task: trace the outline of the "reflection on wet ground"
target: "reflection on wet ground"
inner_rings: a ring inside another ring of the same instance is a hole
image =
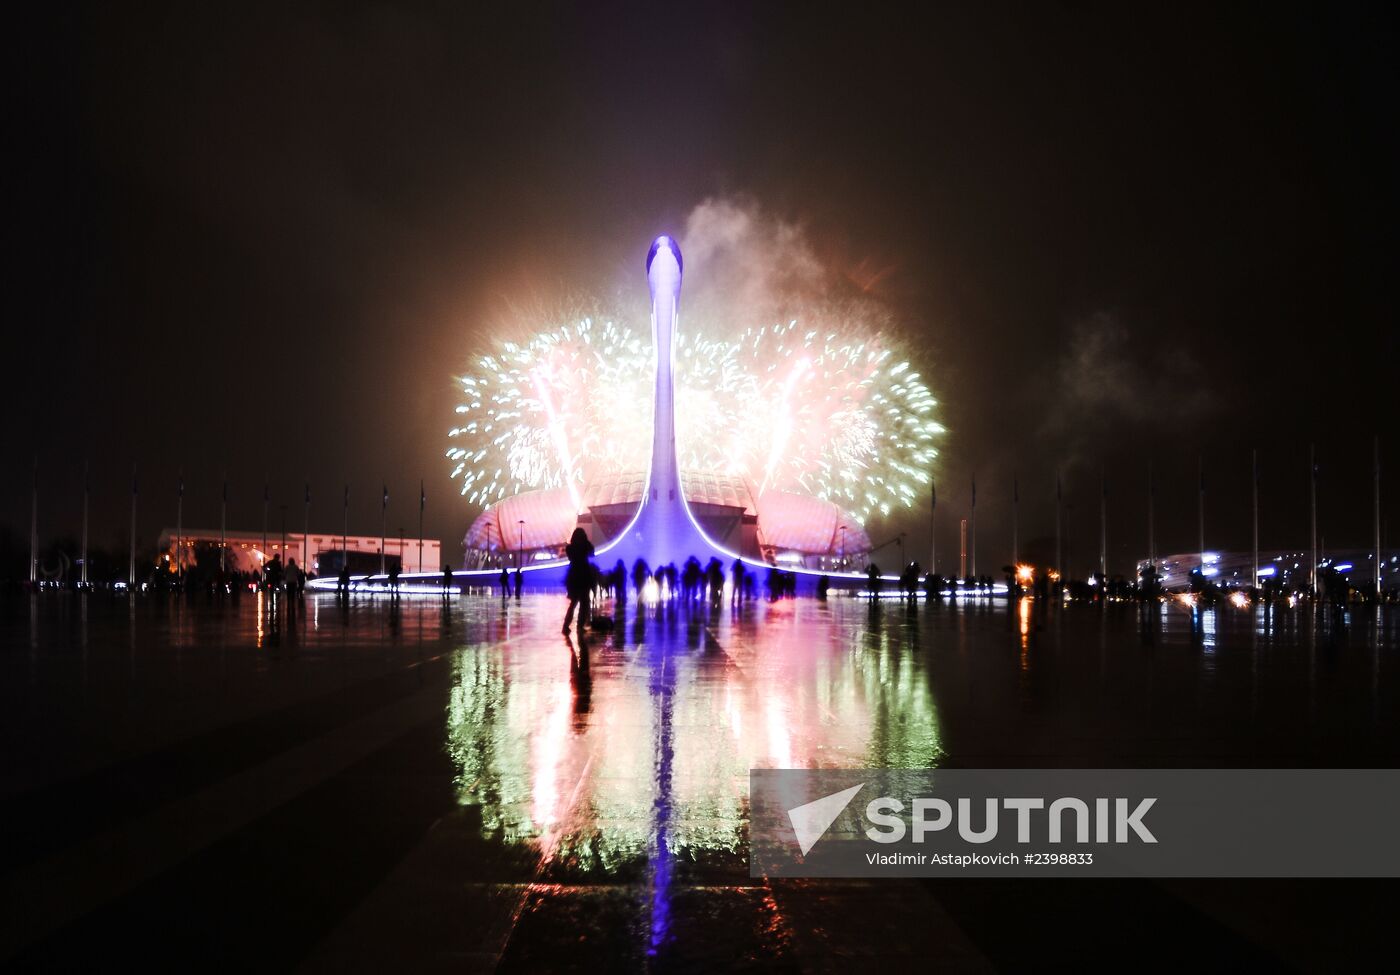
[[[911,962],[973,968],[1121,959],[1149,942],[1161,967],[1198,958],[1322,968],[1382,932],[1396,897],[1391,884],[1097,881],[768,882],[747,877],[747,778],[750,767],[1394,766],[1398,750],[1393,617],[1314,618],[1310,612],[1066,607],[791,601],[687,609],[661,603],[626,607],[614,631],[582,640],[561,637],[562,598],[529,594],[521,602],[478,596],[339,603],[325,595],[288,608],[256,597],[228,603],[54,597],[8,601],[0,614],[3,757],[5,916],[0,956],[38,967],[138,956],[150,964],[244,967],[661,970],[866,968]]]

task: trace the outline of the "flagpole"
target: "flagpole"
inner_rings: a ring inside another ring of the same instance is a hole
[[[1259,473],[1257,455],[1257,447],[1252,452],[1252,508],[1253,512],[1252,523],[1253,534],[1252,571],[1252,588],[1258,589],[1259,585]]]
[[[1107,492],[1105,467],[1101,463],[1101,470],[1100,553],[1100,575],[1106,582],[1107,578],[1106,511]]]
[[[1155,528],[1154,519],[1155,489],[1153,475],[1153,466],[1149,458],[1148,467],[1148,546],[1149,564],[1155,569],[1156,560],[1155,545]]]
[[[33,473],[31,507],[31,528],[30,539],[29,580],[31,587],[37,582],[37,517],[38,495],[38,463],[36,455],[33,465]]]
[[[1205,534],[1204,523],[1205,489],[1203,461],[1203,455],[1198,455],[1198,543],[1199,566],[1203,581],[1205,577]]]
[[[136,523],[138,490],[137,483],[137,466],[133,463],[133,470],[130,519],[130,540],[128,578],[128,591],[133,593],[136,580],[135,565]]]
[[[182,523],[184,482],[182,470],[179,475],[177,499],[176,561],[177,575],[177,580],[182,588],[183,581]]]
[[[304,509],[302,557],[301,571],[307,573],[311,572],[309,549],[309,513],[311,501],[309,482],[305,482]]]
[[[1383,567],[1381,545],[1381,464],[1379,440],[1378,434],[1374,439],[1373,448],[1374,483],[1374,532],[1375,554],[1375,582],[1377,605],[1380,605],[1382,593],[1382,571]]]
[[[342,569],[348,570],[348,510],[349,488],[347,483],[344,488],[343,526],[342,545]]]
[[[971,488],[971,544],[970,561],[971,575],[974,579],[978,577],[976,569],[976,491],[975,474],[973,474]]]
[[[85,459],[84,470],[81,553],[81,561],[80,584],[83,589],[87,589],[88,579],[88,548],[89,526],[89,465]]]
[[[268,542],[267,538],[268,524],[269,491],[268,480],[265,475],[264,494],[264,504],[262,524],[262,548],[261,552],[262,562],[264,566],[268,560],[267,554],[268,548]]]
[[[1317,590],[1317,571],[1318,555],[1317,532],[1317,506],[1316,502],[1317,480],[1317,466],[1315,458],[1315,445],[1310,443],[1309,452],[1310,486],[1310,535],[1311,553],[1309,581],[1311,595],[1315,597]]]
[[[1018,480],[1013,476],[1012,534],[1012,572],[1015,577],[1018,561],[1018,530],[1019,518],[1018,514],[1019,504]]]
[[[936,574],[936,485],[931,476],[930,485],[931,506],[930,511],[930,572]],[[843,570],[844,568],[844,536],[843,532],[842,553]]]
[[[221,502],[220,541],[220,573],[226,572],[226,520],[227,498],[227,477],[223,479]]]
[[[1062,488],[1061,475],[1057,471],[1056,483],[1055,530],[1055,570],[1060,576],[1060,586],[1062,589],[1064,578],[1064,572],[1062,566]]]
[[[418,551],[419,560],[418,563],[418,570],[421,574],[424,570],[423,565],[424,533],[423,527],[426,499],[424,482],[420,478],[420,501]]]
[[[382,493],[381,514],[381,533],[380,562],[379,575],[385,575],[386,571],[385,544],[386,536],[387,512],[387,503],[388,499],[387,490],[387,485],[384,485]]]

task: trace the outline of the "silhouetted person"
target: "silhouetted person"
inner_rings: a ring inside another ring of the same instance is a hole
[[[867,569],[868,585],[869,594],[872,599],[878,597],[882,587],[882,582],[878,565],[873,562],[870,562]]]
[[[296,597],[300,595],[301,591],[301,571],[294,558],[289,558],[287,565],[285,579],[285,586],[288,597]]]
[[[510,590],[510,578],[508,569],[503,566],[499,577],[499,581],[501,588],[501,596],[504,601],[508,597]]]
[[[350,572],[347,561],[342,567],[338,576],[337,583],[337,594],[348,600],[350,589]]]
[[[646,582],[651,576],[651,572],[649,567],[645,560],[638,558],[634,563],[632,571],[632,577],[636,594],[639,600],[642,596]]]
[[[583,528],[576,527],[565,550],[569,563],[565,578],[565,586],[569,601],[562,631],[567,636],[574,617],[575,607],[579,609],[577,625],[581,635],[585,629],[590,615],[590,599],[594,580],[591,559],[594,553],[594,547]]]
[[[941,594],[942,584],[941,577],[931,571],[925,575],[923,582],[925,597],[926,601],[933,599],[935,595]]]
[[[699,562],[693,555],[686,559],[681,572],[680,581],[682,598],[687,601],[695,597],[700,584],[701,571]]]
[[[514,575],[514,595],[516,600],[520,600],[522,596],[523,586],[523,571],[522,567],[517,566]]]
[[[447,599],[453,590],[453,576],[450,564],[443,564],[442,587],[442,596]]]
[[[395,563],[390,566],[388,573],[388,579],[390,590],[396,598],[399,593],[399,585],[400,565]]]
[[[1160,581],[1160,575],[1155,565],[1149,563],[1140,571],[1140,579],[1139,598],[1144,600],[1156,598],[1158,591],[1158,585]]]
[[[724,580],[724,571],[722,563],[716,558],[711,558],[707,568],[707,577],[708,595],[711,603],[717,603],[722,600]]]

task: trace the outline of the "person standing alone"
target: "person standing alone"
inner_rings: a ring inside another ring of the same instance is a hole
[[[561,632],[567,635],[574,616],[576,605],[578,608],[578,628],[581,634],[588,623],[591,594],[594,581],[591,560],[594,553],[594,547],[583,528],[577,527],[574,531],[565,550],[569,563],[565,578],[565,583],[569,603]]]

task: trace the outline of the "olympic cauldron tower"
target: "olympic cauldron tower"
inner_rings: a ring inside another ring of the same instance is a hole
[[[651,301],[651,321],[656,358],[652,449],[647,483],[635,518],[618,537],[599,551],[631,564],[637,558],[645,559],[652,567],[672,561],[679,563],[693,554],[703,562],[711,556],[727,555],[704,535],[690,511],[682,487],[676,443],[674,407],[674,354],[679,300],[683,274],[683,259],[678,245],[672,238],[662,235],[652,243],[646,265]]]

